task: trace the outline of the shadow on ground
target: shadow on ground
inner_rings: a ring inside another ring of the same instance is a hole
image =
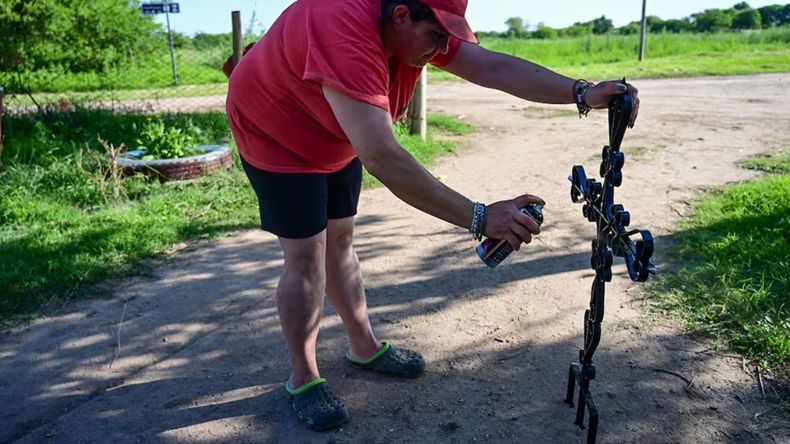
[[[576,356],[581,340],[580,333],[541,342],[481,335],[455,350],[441,345],[426,352],[430,369],[421,379],[402,382],[349,368],[341,358],[346,346],[345,333],[330,306],[325,312],[333,319],[323,323],[319,351],[321,371],[346,398],[353,420],[341,430],[318,434],[306,430],[289,412],[282,384],[289,372],[273,296],[282,261],[277,240],[252,231],[189,251],[162,270],[124,286],[114,300],[89,302],[0,335],[0,406],[0,442],[315,442],[319,443],[460,442],[581,442],[585,433],[573,426],[573,411],[563,402],[569,362]],[[788,437],[786,419],[753,415],[770,410],[753,387],[722,387],[714,384],[717,355],[694,353],[692,341],[669,330],[649,333],[614,328],[596,355],[599,378],[593,385],[601,411],[601,442],[777,442]],[[467,246],[459,246],[457,229],[414,238],[413,243],[433,239],[432,254],[409,261],[409,245],[396,245],[375,229],[382,218],[362,216],[357,224],[372,233],[360,241],[359,252],[363,262],[401,255],[406,259],[389,270],[390,279],[372,275],[368,295],[380,336],[399,338],[415,315],[428,313],[437,330],[453,325],[442,318],[456,305],[492,297],[492,290],[513,284],[527,285],[538,277],[578,271],[589,267],[588,252],[525,250],[512,265],[492,273],[477,262],[458,259]],[[554,323],[568,313],[537,314],[524,326],[527,337]],[[707,369],[714,372],[691,386],[663,369],[687,376]],[[581,325],[581,312],[572,316]],[[399,282],[398,276],[413,276]]]

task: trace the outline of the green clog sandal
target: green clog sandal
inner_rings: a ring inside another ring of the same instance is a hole
[[[310,426],[312,430],[319,431],[333,429],[347,422],[349,417],[344,401],[334,393],[324,378],[319,378],[294,389],[286,382],[285,387],[290,397],[290,405],[300,420]]]
[[[352,356],[350,352],[344,357],[354,366],[360,368],[385,374],[407,378],[415,378],[419,376],[424,372],[425,366],[425,362],[422,356],[417,352],[405,349],[392,347],[390,343],[385,342],[379,350],[374,356],[365,361],[358,360]]]

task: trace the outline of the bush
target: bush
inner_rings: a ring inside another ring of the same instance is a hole
[[[760,13],[756,10],[752,9],[746,9],[737,13],[733,19],[732,26],[735,29],[758,29],[762,28],[762,21]]]
[[[148,57],[157,41],[157,32],[162,30],[151,17],[141,15],[138,0],[120,2],[115,0],[6,0],[0,10],[0,71],[28,71],[44,69],[57,69],[72,73],[89,72],[104,72],[115,66]]]

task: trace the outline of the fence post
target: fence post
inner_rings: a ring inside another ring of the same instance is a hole
[[[646,0],[643,0],[642,11],[641,25],[640,36],[639,61],[643,61],[644,57],[646,41],[647,26],[646,15]]]
[[[409,130],[411,135],[418,135],[425,140],[427,133],[427,68],[423,68],[422,73],[418,82],[411,102],[409,106],[407,119],[409,124]]]
[[[4,90],[2,86],[0,86],[0,165],[2,165],[3,138],[2,125],[4,114],[4,107],[3,103],[4,97]]]
[[[233,45],[233,67],[235,67],[239,62],[242,56],[242,41],[241,20],[240,11],[232,11],[232,23]]]

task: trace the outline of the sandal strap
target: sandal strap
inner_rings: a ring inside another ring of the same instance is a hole
[[[352,355],[350,351],[346,354],[346,358],[351,362],[355,364],[365,366],[363,365],[368,365],[378,359],[388,351],[390,350],[391,344],[385,341],[380,348],[372,357],[367,360],[361,360],[357,359]]]
[[[287,382],[286,380],[285,387],[287,391],[290,395],[299,395],[306,392],[323,383],[327,383],[325,378],[318,378],[309,382],[297,388],[293,388],[288,380]]]

